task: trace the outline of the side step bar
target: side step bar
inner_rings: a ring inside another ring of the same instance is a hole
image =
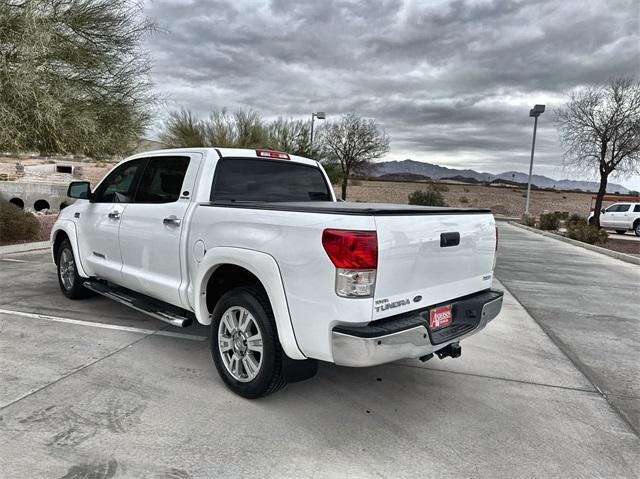
[[[193,322],[194,314],[180,308],[129,290],[106,283],[97,281],[86,281],[82,284],[88,289],[127,306],[141,312],[174,326],[182,328],[190,326]]]

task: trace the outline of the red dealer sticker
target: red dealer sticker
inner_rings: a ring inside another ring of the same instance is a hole
[[[434,309],[430,310],[430,327],[432,330],[450,325],[452,322],[452,305],[447,305]]]

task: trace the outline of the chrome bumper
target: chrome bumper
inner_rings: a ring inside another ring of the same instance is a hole
[[[459,341],[480,331],[499,314],[502,306],[503,298],[502,292],[493,290],[493,298],[482,304],[481,313],[476,326],[470,330],[466,330],[458,336],[449,338],[444,342],[433,344],[427,320],[422,317],[424,313],[428,314],[430,307],[417,313],[412,317],[416,325],[390,334],[371,335],[364,337],[354,330],[353,334],[343,331],[332,331],[332,339],[333,359],[335,364],[344,366],[359,367],[373,366],[407,358],[418,358],[440,350],[451,343]],[[463,306],[468,299],[457,302]],[[402,323],[407,324],[406,316]],[[454,315],[454,325],[456,320]]]

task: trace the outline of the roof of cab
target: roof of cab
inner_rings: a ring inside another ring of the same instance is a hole
[[[196,153],[200,153],[206,157],[213,153],[216,159],[221,158],[254,158],[269,161],[291,161],[314,166],[317,166],[318,162],[311,159],[283,152],[288,155],[289,160],[274,159],[262,157],[258,155],[258,149],[226,148],[202,147],[196,148],[184,148],[166,149],[150,151],[139,153],[131,157],[165,156],[173,154]]]

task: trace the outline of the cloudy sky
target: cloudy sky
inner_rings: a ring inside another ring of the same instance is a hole
[[[513,169],[527,172],[533,120],[527,113],[534,103],[546,103],[548,110],[540,119],[536,152],[535,173],[556,177],[580,177],[562,169],[562,153],[549,109],[561,105],[567,92],[582,85],[605,82],[614,75],[640,76],[640,4],[635,0],[608,1],[568,0],[485,1],[313,0],[147,0],[144,11],[164,29],[147,41],[154,62],[153,79],[166,101],[166,110],[186,107],[205,117],[212,108],[252,108],[267,118],[281,116],[307,118],[312,111],[326,111],[329,119],[351,111],[377,120],[392,137],[388,160],[410,158],[458,168],[472,168],[495,173]],[[622,183],[640,189],[640,177]]]

